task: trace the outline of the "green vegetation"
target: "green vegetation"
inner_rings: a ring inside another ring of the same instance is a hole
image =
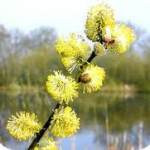
[[[40,28],[30,32],[26,34],[16,29],[9,31],[4,27],[0,26],[0,90],[8,90],[12,92],[15,86],[15,91],[19,92],[25,89],[25,87],[30,87],[31,91],[34,87],[39,87],[43,89],[43,85],[45,85],[47,75],[53,71],[51,70],[61,69],[65,70],[60,61],[57,61],[59,56],[55,53],[54,49],[54,45],[57,38],[56,31],[52,28]],[[107,73],[106,80],[102,89],[102,91],[112,92],[116,91],[120,92],[125,90],[128,91],[132,91],[137,90],[141,92],[150,92],[150,46],[149,44],[150,38],[146,36],[145,32],[135,28],[136,34],[138,36],[137,40],[133,46],[123,55],[114,53],[110,53],[94,60],[96,62],[101,66],[105,68]]]

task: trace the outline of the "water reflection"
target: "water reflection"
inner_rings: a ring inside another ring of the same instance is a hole
[[[58,142],[60,146],[64,150],[104,150],[108,148],[111,150],[114,149],[125,150],[138,149],[147,145],[150,144],[150,121],[149,117],[150,111],[150,95],[146,94],[142,95],[136,94],[115,94],[109,93],[105,94],[101,93],[95,93],[97,94],[84,95],[80,95],[80,99],[78,99],[73,103],[70,104],[74,107],[78,115],[81,119],[81,130],[74,136],[70,138],[64,139]],[[15,112],[23,110],[33,112],[38,115],[40,120],[43,122],[45,121],[51,112],[51,108],[53,108],[55,104],[51,99],[47,93],[38,93],[19,95],[14,95],[4,93],[6,94],[0,94],[0,142],[10,148],[14,150],[22,150],[26,149],[30,142],[30,141],[23,142],[19,142],[11,137],[8,133],[5,128],[6,121],[11,114],[15,114]]]

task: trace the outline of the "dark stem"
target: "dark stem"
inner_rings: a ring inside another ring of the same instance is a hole
[[[49,127],[51,123],[54,113],[54,111],[52,113],[46,122],[43,127],[39,132],[38,134],[37,132],[37,135],[29,147],[28,150],[33,150],[43,136],[46,131]],[[62,105],[58,103],[57,104],[54,110],[56,110],[57,109]]]
[[[88,58],[87,62],[91,62],[96,56],[96,55],[94,51],[90,54],[92,55]]]

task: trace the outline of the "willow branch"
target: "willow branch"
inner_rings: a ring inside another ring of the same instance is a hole
[[[61,107],[62,104],[57,103],[57,104],[53,112],[48,119],[41,130],[40,130],[38,134],[37,132],[37,135],[29,147],[28,150],[33,150],[38,143],[40,141],[44,134],[51,124],[52,119],[54,115],[55,110]],[[96,56],[95,52],[93,51],[90,56],[87,60],[87,62],[91,62]]]

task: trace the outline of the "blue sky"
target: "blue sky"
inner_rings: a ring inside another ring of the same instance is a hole
[[[56,28],[59,34],[66,34],[70,32],[75,32],[80,33],[82,34],[84,30],[84,26],[86,18],[87,12],[90,8],[91,6],[100,2],[100,0],[0,0],[0,24],[4,24],[7,28],[11,28],[16,27],[27,32],[30,30],[34,29],[41,26],[48,26]],[[114,7],[116,20],[127,21],[129,21],[141,27],[149,32],[150,32],[150,21],[149,17],[150,13],[150,0],[104,0],[109,2],[113,9]]]

